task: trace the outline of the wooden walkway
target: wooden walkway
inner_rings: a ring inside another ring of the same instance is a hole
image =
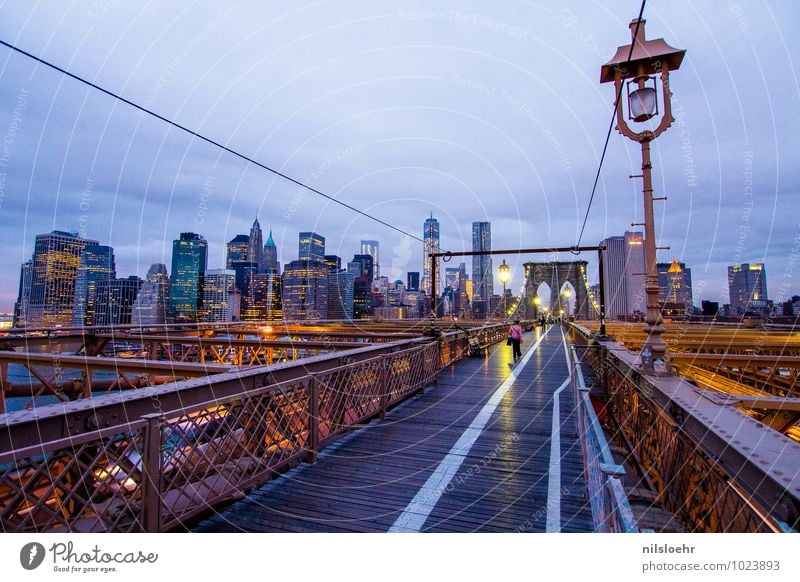
[[[464,359],[440,373],[438,385],[394,408],[383,420],[376,420],[322,451],[316,464],[297,467],[248,495],[245,499],[225,506],[193,529],[199,532],[374,532],[397,531],[448,532],[584,532],[592,530],[591,513],[584,495],[585,488],[571,390],[563,385],[569,374],[561,329],[555,325],[545,335],[539,330],[525,335],[523,361],[511,370],[511,348],[502,344],[493,347],[488,358]],[[558,420],[554,422],[553,394],[560,388]]]

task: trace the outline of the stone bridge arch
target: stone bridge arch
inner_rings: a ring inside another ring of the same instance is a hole
[[[525,306],[531,306],[537,290],[542,282],[547,283],[550,288],[550,305],[555,306],[559,304],[559,295],[564,284],[569,282],[575,292],[575,301],[574,314],[577,319],[590,319],[588,295],[584,279],[588,262],[584,261],[550,261],[548,262],[529,262],[525,263],[527,281],[525,289]]]

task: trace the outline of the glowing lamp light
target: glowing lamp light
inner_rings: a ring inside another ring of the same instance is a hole
[[[504,284],[508,283],[511,278],[511,271],[510,266],[506,264],[504,259],[502,263],[498,269],[500,281]]]

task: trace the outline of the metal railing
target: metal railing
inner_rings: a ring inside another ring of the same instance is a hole
[[[789,473],[791,466],[780,466],[787,461],[796,466],[798,460],[790,440],[777,432],[763,429],[737,410],[715,404],[687,387],[679,392],[680,379],[653,378],[642,375],[625,357],[626,352],[608,350],[605,345],[595,342],[585,350],[584,359],[598,375],[606,394],[605,408],[614,431],[614,440],[631,450],[647,480],[654,487],[658,503],[681,519],[691,532],[772,532],[791,531],[798,518],[793,496],[797,494],[768,474],[775,468]],[[578,326],[572,326],[573,338],[578,342],[589,340],[592,334]],[[735,439],[726,437],[729,428],[734,428]],[[741,454],[740,447],[746,447],[750,454]]]
[[[439,371],[467,354],[469,340],[465,332],[451,332],[433,341],[418,339],[366,347],[287,364],[257,368],[66,404],[42,407],[34,411],[0,415],[0,525],[3,532],[64,531],[168,531],[210,509],[215,504],[240,497],[301,461],[314,462],[319,451],[344,433],[386,413],[387,409],[434,382]],[[506,338],[507,326],[495,325],[475,330],[487,344]]]
[[[573,394],[576,405],[578,429],[583,455],[584,473],[586,477],[588,494],[593,517],[594,531],[604,533],[612,532],[621,533],[637,533],[639,530],[622,482],[625,471],[624,467],[615,462],[590,399],[576,350],[572,345],[571,350],[572,360],[570,364],[572,368],[571,381]]]

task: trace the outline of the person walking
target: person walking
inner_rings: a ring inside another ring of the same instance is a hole
[[[520,320],[516,319],[510,328],[509,335],[512,345],[512,356],[515,364],[521,357],[521,347],[523,330],[520,324]]]

